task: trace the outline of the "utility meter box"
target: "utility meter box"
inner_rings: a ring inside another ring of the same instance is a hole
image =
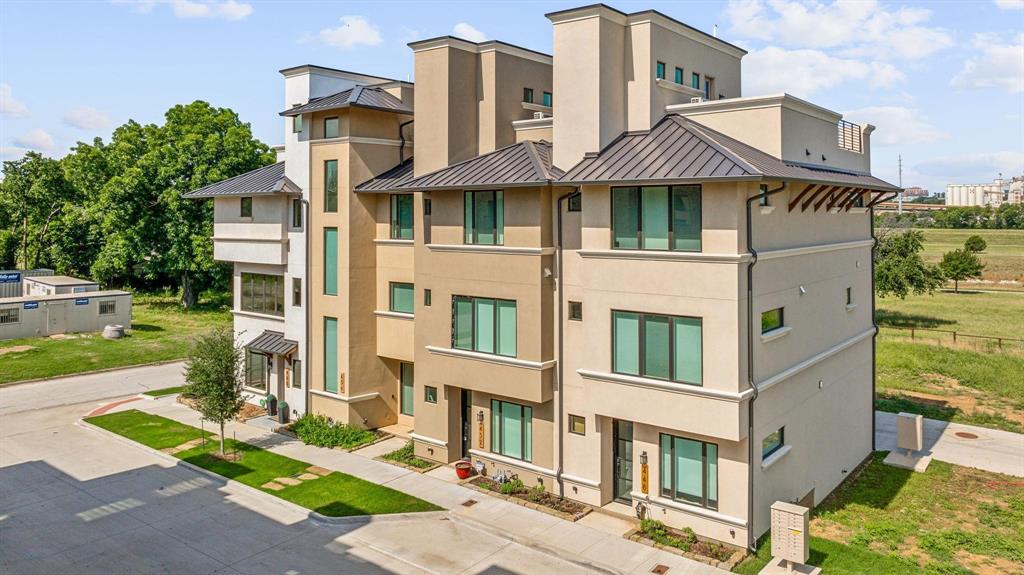
[[[918,452],[923,450],[923,415],[902,412],[897,415],[897,448],[913,452]]]
[[[799,564],[806,563],[809,557],[809,508],[777,500],[771,507],[771,549],[773,558],[780,559]]]

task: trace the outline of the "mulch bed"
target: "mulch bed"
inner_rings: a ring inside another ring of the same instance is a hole
[[[698,536],[696,541],[685,551],[675,546],[662,544],[651,539],[648,535],[638,528],[625,533],[624,538],[694,560],[730,571],[747,556],[747,551],[742,548],[717,542]],[[666,528],[669,536],[678,538],[683,536],[679,532],[671,528]]]
[[[565,518],[571,521],[576,521],[589,513],[593,509],[582,503],[566,498],[560,498],[556,495],[546,492],[531,497],[529,490],[525,490],[511,494],[505,494],[501,493],[499,484],[490,478],[484,477],[477,477],[465,483],[496,496],[524,506]]]
[[[242,422],[258,417],[266,415],[267,413],[266,409],[254,404],[245,403],[238,415],[236,416],[235,421]],[[177,402],[197,411],[195,400],[180,394],[177,397]]]

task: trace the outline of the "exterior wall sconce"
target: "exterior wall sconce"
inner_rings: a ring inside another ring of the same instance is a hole
[[[645,495],[649,493],[649,473],[647,452],[643,451],[640,456],[641,468],[641,492]]]
[[[477,421],[481,423],[484,421],[484,413],[482,410],[477,413]]]
[[[799,286],[799,292],[801,296],[805,295],[807,292],[805,287],[803,286]]]
[[[640,464],[646,466],[648,463],[648,456],[646,451],[645,451],[641,453],[640,458]]]

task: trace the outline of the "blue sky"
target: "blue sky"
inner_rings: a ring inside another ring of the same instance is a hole
[[[116,0],[108,2],[0,1],[0,157],[17,158],[28,148],[60,157],[77,141],[109,136],[112,128],[126,121],[159,122],[167,107],[200,99],[235,110],[268,145],[282,141],[283,82],[278,69],[309,63],[412,80],[412,56],[406,42],[450,33],[474,40],[497,39],[551,53],[551,26],[544,13],[588,3],[529,1],[503,2],[265,2],[257,0]],[[941,191],[948,182],[990,181],[1000,171],[1006,176],[1024,173],[1024,0],[984,0],[957,2],[844,2],[792,0],[735,0],[727,2],[614,2],[610,5],[627,12],[653,8],[707,32],[717,23],[719,36],[751,51],[743,60],[743,96],[784,91],[846,114],[847,119],[879,126],[873,137],[873,172],[896,183],[898,154],[903,155],[903,183]]]

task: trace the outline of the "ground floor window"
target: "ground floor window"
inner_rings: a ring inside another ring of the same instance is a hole
[[[296,388],[302,388],[302,364],[301,360],[296,359],[292,361],[291,370],[291,387]]]
[[[527,461],[532,461],[532,407],[492,399],[491,406],[492,425],[491,430],[491,451],[506,456]]]
[[[0,325],[12,324],[19,323],[20,319],[20,308],[5,308],[0,310]]]
[[[717,509],[718,496],[717,473],[717,444],[710,443],[662,434],[660,438],[661,464],[661,496],[712,509]]]
[[[401,414],[410,416],[414,415],[414,371],[413,364],[402,362],[400,365],[400,410]]]
[[[106,300],[99,302],[99,315],[112,315],[116,313],[116,300]]]
[[[779,429],[766,436],[762,442],[762,459],[765,459],[783,447],[784,443],[784,427],[780,427]]]
[[[267,385],[268,358],[264,354],[252,351],[247,351],[246,355],[245,370],[245,386],[251,388],[266,391]]]
[[[338,360],[337,355],[338,345],[337,318],[324,317],[324,390],[333,393],[337,393],[339,380],[338,373]]]

